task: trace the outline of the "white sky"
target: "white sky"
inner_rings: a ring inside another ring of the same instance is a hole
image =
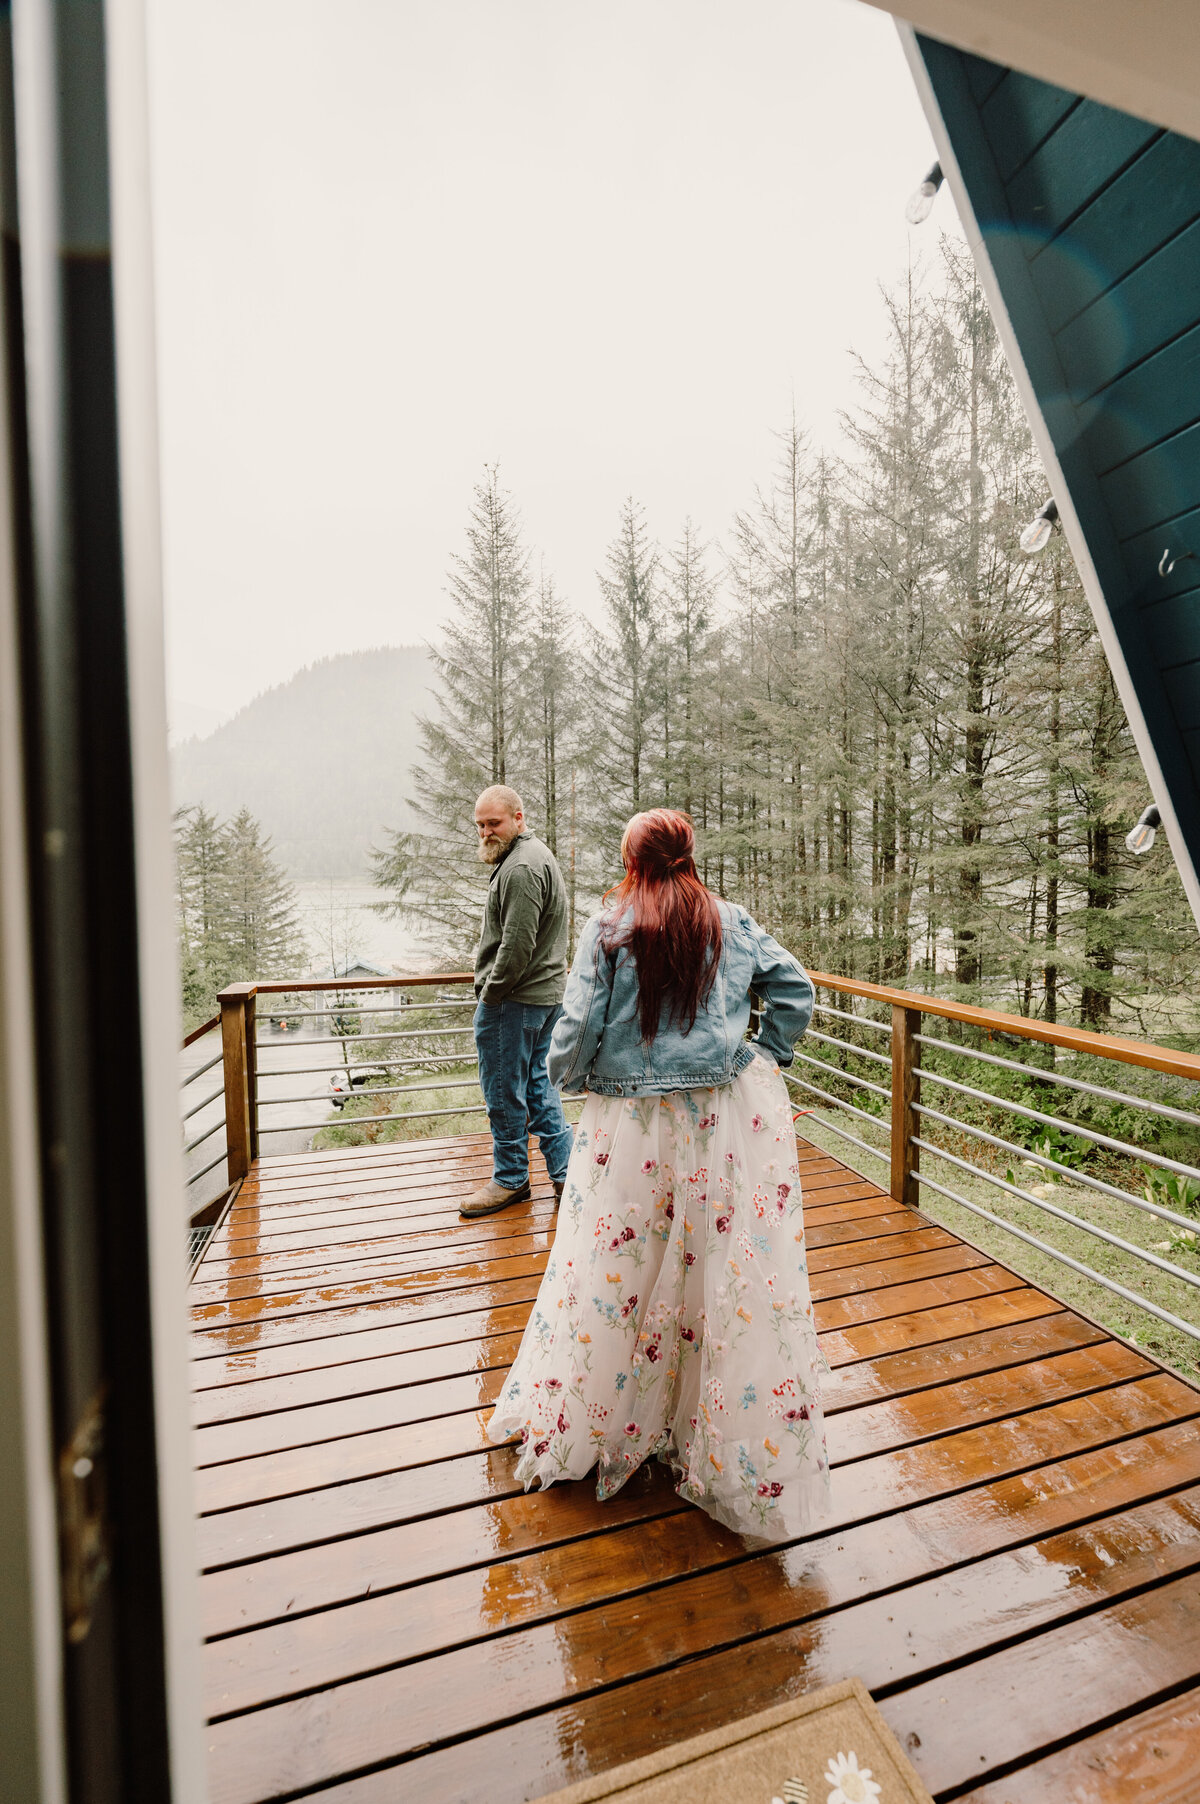
[[[772,466],[772,433],[796,409],[818,443],[836,443],[838,411],[854,401],[849,346],[871,357],[883,342],[877,286],[900,275],[910,250],[903,205],[934,153],[890,17],[850,0],[343,0],[151,0],[170,702],[175,723],[196,709],[231,710],[312,659],[340,650],[425,639],[445,613],[444,574],[484,461],[498,460],[534,544],[574,605],[595,612],[595,572],[628,492],[645,502],[654,533],[671,542],[688,512],[715,538]],[[915,251],[953,221],[946,193]]]

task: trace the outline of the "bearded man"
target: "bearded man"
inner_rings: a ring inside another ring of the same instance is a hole
[[[464,1201],[459,1211],[464,1218],[484,1215],[530,1198],[528,1134],[536,1131],[557,1202],[561,1197],[573,1136],[547,1072],[547,1053],[565,989],[568,947],[568,911],[562,873],[550,849],[526,828],[521,799],[509,786],[497,785],[484,790],[475,805],[479,860],[492,867],[475,965],[476,1008],[474,1026],[481,1082],[493,1137],[493,1177]]]

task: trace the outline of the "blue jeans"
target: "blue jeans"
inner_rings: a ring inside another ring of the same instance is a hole
[[[494,1142],[494,1180],[502,1186],[514,1189],[523,1186],[529,1178],[528,1132],[538,1133],[542,1152],[551,1180],[560,1183],[565,1177],[574,1133],[565,1120],[559,1095],[548,1080],[547,1057],[552,1032],[561,1012],[559,1005],[537,1006],[507,1000],[495,1005],[478,1004],[473,1020],[481,1083]]]

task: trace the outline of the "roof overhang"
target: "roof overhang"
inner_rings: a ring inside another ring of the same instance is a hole
[[[899,7],[886,0],[865,0],[932,37],[1182,133],[1200,139],[1200,11],[1195,0],[992,0],[907,0]]]

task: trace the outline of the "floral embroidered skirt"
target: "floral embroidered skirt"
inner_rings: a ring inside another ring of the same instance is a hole
[[[581,1478],[596,1466],[598,1497],[612,1496],[647,1458],[657,1455],[674,1467],[679,1492],[736,1532],[777,1540],[803,1534],[828,1506],[829,1480],[819,1390],[821,1367],[809,1293],[796,1145],[790,1099],[777,1067],[758,1056],[729,1086],[626,1098],[589,1094],[575,1137],[553,1249],[519,1352],[487,1428],[492,1442],[523,1438],[517,1475],[526,1485]]]

